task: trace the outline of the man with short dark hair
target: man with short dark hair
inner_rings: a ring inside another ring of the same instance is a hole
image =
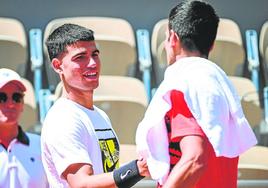
[[[96,187],[122,187],[126,188],[133,185],[148,174],[147,165],[144,159],[135,160],[124,166],[119,168],[119,142],[108,117],[105,112],[93,105],[93,91],[99,86],[100,65],[99,51],[97,48],[94,38],[93,31],[78,25],[72,24],[64,24],[53,31],[49,36],[46,42],[53,69],[58,73],[63,84],[63,96],[56,101],[49,111],[45,119],[41,135],[42,145],[42,159],[49,181],[50,187]]]
[[[167,61],[169,65],[165,72],[165,77],[155,94],[148,108],[144,118],[141,122],[138,127],[136,138],[137,146],[139,150],[147,159],[148,167],[153,179],[158,180],[159,187],[168,188],[174,187],[191,188],[237,188],[237,183],[238,161],[239,155],[257,143],[255,136],[248,123],[243,113],[239,98],[233,86],[224,72],[214,63],[208,60],[209,51],[213,48],[213,44],[216,36],[219,19],[212,6],[205,2],[199,1],[183,1],[170,10],[168,22],[168,27],[166,31],[165,47],[167,55]]]

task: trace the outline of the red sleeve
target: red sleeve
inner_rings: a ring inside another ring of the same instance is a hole
[[[172,108],[169,114],[171,122],[171,139],[175,139],[173,138],[180,137],[190,135],[194,135],[205,136],[205,135],[201,128],[198,124],[197,122],[190,111],[184,98],[184,94],[180,91],[174,90],[171,92],[171,96]]]

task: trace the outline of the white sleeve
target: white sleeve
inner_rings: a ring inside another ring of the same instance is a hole
[[[50,130],[46,130],[49,135],[46,135],[45,141],[47,149],[50,154],[51,159],[57,171],[60,176],[66,169],[66,168],[72,164],[79,163],[87,163],[91,164],[91,160],[88,153],[88,146],[86,145],[86,141],[88,138],[88,133],[86,138],[85,134],[87,130],[82,122],[73,114],[69,114],[61,117],[54,118],[54,121],[49,121],[45,123],[52,123],[53,126],[49,126]]]

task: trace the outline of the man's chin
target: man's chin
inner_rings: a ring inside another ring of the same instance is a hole
[[[95,89],[99,87],[99,83],[97,83],[91,87],[93,88],[94,89]]]

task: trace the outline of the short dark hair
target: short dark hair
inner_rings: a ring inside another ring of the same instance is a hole
[[[180,3],[170,10],[168,26],[170,30],[172,29],[178,36],[182,44],[182,47],[189,51],[199,51],[203,55],[208,56],[209,51],[212,46],[214,41],[216,37],[219,20],[219,18],[216,13],[212,6],[205,2],[201,1],[195,1],[189,0],[191,1],[184,1]]]
[[[93,41],[94,39],[94,32],[91,30],[81,26],[74,24],[64,24],[54,30],[49,36],[46,42],[46,44],[50,60],[59,56],[59,54],[60,54],[66,50],[66,46],[73,44],[78,41]]]

